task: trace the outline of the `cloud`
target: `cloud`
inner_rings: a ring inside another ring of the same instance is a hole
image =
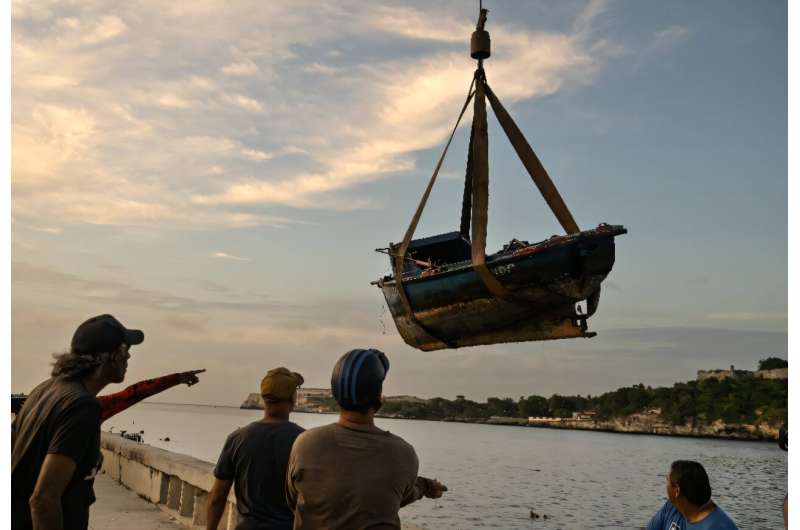
[[[351,73],[360,77],[358,84],[370,87],[368,97],[359,99],[356,108],[344,109],[354,114],[371,116],[369,120],[355,118],[342,120],[339,110],[332,114],[340,122],[358,122],[360,127],[347,129],[336,127],[342,142],[316,150],[315,154],[325,171],[291,176],[286,178],[233,183],[221,193],[192,197],[199,205],[284,204],[300,208],[318,206],[319,196],[416,168],[412,153],[438,145],[445,137],[452,126],[455,113],[466,95],[470,66],[462,51],[456,52],[442,50],[422,58],[394,60]],[[493,59],[489,73],[492,84],[507,105],[522,99],[545,96],[558,91],[566,83],[588,81],[599,66],[598,59],[591,55],[582,39],[588,24],[603,10],[604,2],[592,2],[579,25],[581,33],[571,35],[551,32],[530,33],[497,25],[493,27],[496,42],[502,42],[506,49],[505,58]],[[460,42],[471,32],[470,25],[464,21],[445,18],[434,23],[412,8],[378,7],[364,18],[371,29],[394,33],[405,38],[433,40],[443,43]]]
[[[258,311],[284,316],[297,311],[299,306],[275,301],[266,295],[234,290],[214,293],[206,298],[181,295],[161,290],[139,287],[120,280],[108,280],[85,277],[19,261],[12,261],[12,284],[25,287],[25,296],[52,293],[57,290],[60,296],[75,300],[89,301],[98,305],[106,304],[113,305],[122,304],[128,306],[188,314],[199,314],[218,311]]]
[[[227,94],[222,97],[224,101],[230,104],[241,108],[249,112],[261,113],[264,109],[260,102],[252,98],[239,94],[233,94],[229,95]]]
[[[241,61],[228,64],[222,68],[222,72],[226,75],[231,76],[252,76],[257,74],[259,70],[256,64],[252,60],[246,59]]]
[[[255,10],[244,4],[222,8],[213,4],[176,5],[149,1],[134,6],[107,2],[70,4],[54,3],[14,7],[12,93],[12,178],[14,215],[50,226],[79,223],[192,228],[212,226],[285,226],[301,221],[265,211],[279,206],[341,210],[372,207],[370,197],[351,198],[355,187],[416,169],[416,152],[438,146],[448,133],[466,91],[473,65],[462,49],[475,21],[443,13],[433,17],[421,9],[377,4],[342,3],[272,2]],[[506,104],[552,94],[568,85],[588,82],[603,63],[605,50],[591,34],[592,24],[605,9],[605,3],[594,1],[576,15],[572,31],[537,32],[495,23],[491,27],[494,45],[503,49],[488,71],[492,85]],[[390,43],[398,53],[354,57],[340,51],[350,41],[366,46]],[[253,214],[250,207],[259,206],[266,212]],[[270,38],[264,40],[264,27],[271,27]]]
[[[688,37],[690,32],[687,26],[673,25],[663,30],[655,32],[652,37],[652,45],[654,49],[661,51],[669,49],[684,41]]]
[[[245,257],[241,257],[229,254],[222,252],[212,252],[211,257],[223,259],[233,260],[240,261],[250,261],[250,259]]]
[[[35,229],[37,230],[46,233],[57,235],[61,234],[63,230],[59,227],[39,227]]]
[[[94,23],[94,25],[85,33],[81,39],[81,43],[93,45],[101,43],[115,38],[122,34],[128,28],[125,24],[119,17],[113,16],[104,16]],[[70,29],[77,29],[81,24],[69,24]]]

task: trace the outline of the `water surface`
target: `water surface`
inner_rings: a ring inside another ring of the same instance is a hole
[[[438,478],[451,489],[441,500],[423,499],[401,510],[401,518],[431,530],[483,528],[522,529],[544,529],[641,528],[665,499],[665,473],[671,461],[678,459],[699,460],[710,474],[714,500],[728,512],[742,529],[782,528],[782,502],[787,489],[787,456],[773,443],[682,438],[407,420],[377,419],[378,425],[406,439],[417,449],[421,475]],[[104,429],[143,431],[146,443],[214,463],[229,432],[261,417],[261,411],[222,407],[142,403],[106,421]],[[293,414],[293,421],[308,428],[333,422],[335,415]],[[549,515],[547,520],[530,520],[530,510]],[[158,440],[168,436],[169,442]]]

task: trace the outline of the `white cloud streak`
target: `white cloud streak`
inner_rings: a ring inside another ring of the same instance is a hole
[[[282,206],[347,210],[369,206],[369,199],[351,200],[339,192],[416,168],[414,152],[438,145],[444,138],[464,97],[473,65],[460,48],[475,22],[450,16],[432,17],[418,9],[388,5],[337,4],[323,7],[294,2],[225,6],[205,2],[176,5],[144,1],[134,6],[98,0],[74,5],[42,1],[14,8],[12,106],[14,215],[50,224],[79,223],[124,225],[217,226],[287,225],[297,221],[280,215],[258,214],[244,208]],[[604,60],[590,37],[591,22],[605,10],[605,3],[594,0],[576,16],[573,33],[535,32],[490,23],[495,48],[504,50],[488,66],[489,81],[506,104],[555,93],[567,84],[588,82]],[[336,50],[342,40],[394,40],[400,50],[404,43],[427,42],[426,51],[356,61]],[[263,39],[264,28],[270,28],[270,39]]]
[[[250,261],[249,258],[233,255],[223,252],[215,252],[210,255],[215,258],[239,261]]]

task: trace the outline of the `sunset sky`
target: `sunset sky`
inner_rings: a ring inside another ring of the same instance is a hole
[[[334,361],[350,348],[374,346],[386,351],[392,364],[385,393],[471,397],[598,393],[641,382],[656,386],[693,378],[698,369],[728,367],[753,369],[760,358],[787,355],[787,7],[785,2],[486,1],[493,56],[485,64],[488,82],[522,128],[583,229],[605,222],[626,225],[630,234],[617,239],[617,264],[605,284],[598,313],[589,323],[597,338],[481,347],[424,353],[402,342],[373,280],[389,272],[387,257],[372,251],[401,239],[464,98],[475,66],[467,45],[477,17],[477,1],[405,2],[379,1],[18,1],[12,3],[12,353],[11,391],[28,391],[48,375],[51,354],[66,350],[75,327],[90,316],[106,312],[145,332],[146,342],[133,349],[126,383],[175,371],[206,367],[199,386],[171,390],[155,400],[238,405],[271,367],[283,365],[304,374],[308,386],[327,386]],[[494,251],[513,238],[540,241],[561,230],[491,115],[489,127],[491,182],[488,251]],[[459,129],[417,234],[431,235],[458,228],[468,129]]]

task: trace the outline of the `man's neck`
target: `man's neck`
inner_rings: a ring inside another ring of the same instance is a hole
[[[80,381],[86,389],[89,394],[93,396],[98,396],[99,392],[110,382],[96,375],[92,375],[80,380]]]
[[[706,504],[699,506],[688,503],[690,502],[673,503],[686,520],[691,523],[695,523],[703,520],[707,517],[714,511],[715,507],[714,503],[710,499]]]
[[[374,411],[370,410],[366,412],[361,412],[345,410],[344,409],[340,411],[340,413],[338,424],[342,426],[357,430],[360,430],[368,432],[384,432],[374,424]]]
[[[265,423],[283,423],[289,421],[289,414],[283,415],[270,415],[265,413],[261,421]]]

